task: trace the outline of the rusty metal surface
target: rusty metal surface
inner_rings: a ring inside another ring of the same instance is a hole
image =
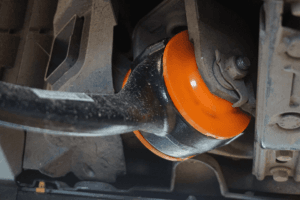
[[[277,182],[273,180],[273,177],[268,176],[263,180],[258,180],[255,176],[251,174],[252,168],[252,160],[227,159],[220,157],[215,157],[219,164],[221,168],[224,178],[229,189],[229,191],[234,191],[238,192],[251,194],[251,193],[255,195],[273,198],[284,199],[298,199],[299,191],[299,183],[294,180],[290,178],[285,182]]]
[[[212,69],[215,69],[215,65],[217,65],[223,78],[224,78],[226,82],[232,86],[232,89],[230,87],[230,90],[235,90],[238,94],[239,96],[239,100],[232,105],[232,107],[240,107],[246,104],[247,103],[252,103],[253,107],[255,106],[254,92],[250,93],[250,90],[248,90],[245,83],[243,79],[247,74],[248,72],[244,70],[239,69],[236,63],[237,59],[237,56],[232,56],[228,58],[228,57],[223,54],[218,50],[216,50],[215,53],[216,60],[214,63],[214,68]],[[248,65],[249,67],[250,65],[250,60]],[[221,79],[217,79],[218,81]]]
[[[13,30],[11,35],[20,39],[17,49],[15,45],[14,47],[17,51],[15,56],[8,53],[5,57],[11,57],[14,61],[13,65],[8,69],[4,69],[2,80],[7,82],[16,83],[22,85],[27,85],[32,87],[43,88],[43,78],[41,78],[42,73],[44,73],[47,65],[48,55],[51,46],[52,34],[52,23],[57,1],[46,0],[42,2],[40,1],[29,0],[27,4],[23,0],[21,5],[18,1],[15,1],[15,5],[22,6],[25,11],[25,17],[21,16],[22,12],[17,12],[18,10],[14,12],[16,16],[11,19],[12,21],[17,18],[20,23],[24,18],[24,24],[17,27],[9,27],[9,30]],[[31,78],[27,78],[34,75],[36,77],[35,84]],[[1,42],[2,45],[5,44]]]
[[[24,19],[26,12],[27,1],[17,0],[13,0],[11,1],[5,1],[1,2],[1,6],[0,11],[1,15],[0,24],[0,32],[1,37],[0,42],[0,57],[1,67],[8,68],[13,68],[17,54],[19,44],[21,35],[20,32],[23,27]]]
[[[0,44],[1,48],[0,57],[1,66],[3,67],[2,75],[1,79],[6,82],[28,86],[36,88],[43,88],[44,83],[43,78],[43,74],[46,68],[48,59],[48,53],[50,50],[52,38],[52,22],[57,2],[52,0],[36,1],[32,0],[24,1],[13,0],[11,1],[1,1],[1,10],[0,29],[1,35]],[[1,128],[0,133],[0,145],[2,158],[0,164],[2,173],[1,180],[5,179],[7,180],[14,181],[17,175],[22,172],[22,165],[24,145],[25,135],[24,131],[18,131],[10,129]]]
[[[294,187],[299,184],[288,179],[291,177],[298,182],[300,181],[299,168],[299,154],[300,146],[299,133],[300,129],[299,122],[299,89],[297,85],[299,85],[299,69],[298,71],[299,59],[298,39],[300,36],[300,31],[290,26],[290,19],[286,16],[292,12],[284,1],[266,1],[261,9],[260,18],[259,59],[257,102],[256,131],[255,154],[254,158],[253,173],[259,180],[263,180],[267,176],[273,176],[273,179],[278,182],[288,182]],[[289,158],[282,156],[284,152],[291,156]],[[282,150],[290,150],[288,151],[280,151]]]
[[[35,88],[44,88],[44,76],[50,52],[53,35],[57,33],[56,31],[61,29],[69,16],[85,14],[85,19],[87,22],[84,27],[85,33],[85,40],[82,44],[86,47],[83,43],[87,44],[87,39],[89,35],[89,25],[91,17],[90,9],[93,1],[59,1],[59,5],[54,18],[57,1],[50,0],[36,1],[31,0],[27,1],[13,1],[2,2],[1,8],[4,14],[0,21],[1,27],[0,31],[3,36],[0,40],[1,50],[3,50],[3,57],[0,51],[0,58],[1,64],[5,65],[2,80],[8,82]],[[43,135],[35,138],[35,134],[29,132],[27,133],[24,168],[37,169],[44,168],[44,173],[53,176],[63,175],[75,169],[76,175],[83,179],[93,179],[97,178],[112,182],[116,179],[117,174],[121,174],[125,172],[125,164],[121,139],[119,136],[100,138],[93,140],[90,139],[84,142],[90,148],[83,148],[82,146],[76,150],[74,142],[70,145],[68,140],[61,144],[61,149],[49,143]],[[7,129],[1,129],[0,136],[3,142],[9,142],[2,145],[4,154],[9,158],[7,162],[2,161],[2,164],[11,165],[12,174],[6,174],[12,181],[22,170],[22,163],[23,145],[25,137],[23,131],[19,131]],[[19,143],[12,154],[6,149],[10,149],[8,143],[14,144]],[[113,93],[112,88],[105,88],[105,85],[96,85],[110,93]],[[99,7],[98,12],[104,8],[99,6],[100,1],[94,5]],[[58,169],[63,159],[64,167]],[[80,164],[80,155],[85,157]],[[72,169],[72,160],[76,163]],[[108,73],[104,78],[111,78]],[[82,140],[79,140],[77,145],[80,146]],[[89,171],[91,166],[95,173]],[[73,159],[67,155],[75,155]],[[100,78],[99,74],[95,74],[99,80]],[[93,150],[96,144],[97,152]],[[104,25],[100,22],[96,22],[101,26]],[[96,48],[100,44],[93,44]],[[41,167],[35,163],[42,163]],[[70,138],[71,142],[77,139]],[[80,54],[85,56],[85,51]],[[68,146],[62,151],[63,146]],[[93,38],[99,38],[99,34]],[[92,78],[90,84],[94,84]],[[23,25],[22,17],[25,20]],[[101,50],[98,54],[104,53]],[[107,144],[111,144],[109,149]],[[54,19],[54,28],[53,25],[53,17]]]
[[[47,70],[46,79],[51,85],[50,89],[55,90],[59,90],[61,86],[62,87],[71,79],[79,73],[83,66],[87,53],[87,48],[89,37],[89,33],[91,18],[91,12],[86,12],[84,16],[79,19],[83,19],[83,28],[77,31],[77,36],[74,37],[80,39],[77,37],[81,34],[81,38],[79,42],[78,41],[74,43],[73,44],[69,43],[68,37],[73,37],[74,33],[74,31],[73,31],[69,33],[71,35],[66,35],[67,37],[65,37],[64,42],[66,42],[66,47],[64,47],[64,49],[67,53],[66,55],[61,58],[61,62],[56,62],[55,64],[58,68],[64,65],[68,64],[66,68],[66,69],[61,70],[61,72],[52,82],[47,79],[48,73],[49,73]],[[68,52],[71,47],[71,46],[75,46],[77,50],[75,53],[77,55],[68,56]],[[51,61],[50,59],[48,64],[49,68],[51,64],[50,63],[52,60],[55,61],[57,56],[53,55]],[[53,41],[52,52],[53,54],[57,52],[55,50],[54,52],[55,41]],[[79,18],[77,14],[74,14],[69,21],[76,16]],[[57,37],[54,39],[58,42],[59,42],[59,38]],[[56,75],[54,74],[53,74],[49,76]],[[67,58],[70,57],[70,59]]]
[[[241,97],[237,95],[235,91],[229,90],[220,85],[216,79],[213,72],[213,64],[216,59],[215,52],[217,50],[228,57],[233,56],[247,56],[253,64],[254,55],[251,49],[251,37],[249,37],[249,29],[243,20],[237,15],[215,1],[202,1],[186,0],[185,5],[189,35],[191,41],[194,45],[196,60],[200,74],[211,92],[216,95],[233,103],[238,102]],[[255,106],[254,102],[248,101],[240,107],[245,111],[254,115],[255,111]],[[245,78],[246,85],[250,83],[249,76]],[[251,95],[249,88],[244,88],[249,95]],[[228,13],[232,13],[229,16]]]
[[[21,58],[20,67],[18,73],[14,72],[17,77],[17,84],[24,85],[35,88],[43,88],[44,82],[42,74],[45,73],[53,36],[53,27],[52,23],[57,3],[57,1],[45,0],[47,1],[35,1],[32,5],[28,5],[27,13],[30,12],[29,29],[26,36],[24,37],[25,41],[23,49],[20,50]]]
[[[66,175],[67,173],[72,172],[81,180],[96,180],[110,183],[115,182],[117,176],[124,175],[126,171],[125,162],[123,152],[123,145],[119,136],[114,136],[97,138],[89,137],[72,137],[64,136],[66,137],[46,135],[48,136],[33,133],[28,135],[27,134],[23,168],[26,169],[32,169],[37,170],[51,177],[61,177]]]
[[[81,11],[76,13],[80,7],[81,3],[66,3],[65,9],[60,8],[68,13],[64,14],[57,14],[57,18],[54,19],[54,28],[55,26],[57,31],[61,26],[58,20],[68,21],[72,16],[67,5],[75,7],[72,12],[80,17],[86,17],[85,24],[88,19],[89,11],[90,13],[90,25],[86,31],[86,35],[82,38],[87,40],[87,46],[80,49],[80,51],[84,51],[82,56],[79,55],[77,62],[72,66],[75,70],[68,71],[61,77],[62,81],[59,80],[51,87],[56,90],[75,92],[100,93],[103,94],[113,94],[114,92],[112,78],[112,70],[111,66],[113,39],[113,29],[116,24],[111,3],[108,1],[98,1],[96,0],[91,3],[89,3],[90,7],[83,6],[82,9],[85,9],[85,14]],[[64,19],[68,17],[68,20]]]
[[[262,189],[263,192],[275,192],[276,186],[269,186],[271,182],[262,182],[258,188],[254,186],[258,183],[253,183],[250,178],[246,175],[245,171],[237,166],[231,166],[231,170],[229,170],[219,163],[219,161],[215,158],[206,154],[202,154],[195,157],[188,161],[182,162],[188,162],[196,164],[199,163],[198,169],[199,171],[203,170],[208,170],[206,173],[211,176],[207,176],[210,181],[217,180],[219,184],[220,193],[225,197],[231,199],[247,199],[251,200],[258,199],[264,199],[268,200],[275,199],[297,199],[295,198],[283,195],[270,195],[257,192],[259,187]],[[295,193],[298,191],[294,188],[288,191],[291,193]],[[237,187],[233,184],[236,184],[242,186],[238,189],[234,189],[232,186]],[[288,189],[289,185],[285,185],[284,189]],[[234,176],[234,180],[229,176]],[[247,190],[249,192],[243,192]],[[180,163],[178,166],[180,167]],[[213,174],[210,173],[213,172]],[[217,192],[214,193],[217,194]]]
[[[295,181],[300,182],[299,158],[299,152],[297,151],[289,151],[293,154],[291,158],[291,159],[284,161],[280,160],[280,157],[278,160],[278,154],[280,154],[280,151],[265,149],[256,146],[255,151],[255,161],[253,170],[253,174],[257,177],[258,180],[263,180],[267,176],[273,176],[274,180],[276,180],[274,173],[276,171],[287,171],[288,173],[286,177],[290,177],[294,178]]]
[[[291,28],[282,26],[282,18],[284,1],[266,1],[262,9],[260,27],[260,53],[259,57],[258,92],[256,125],[257,133],[256,137],[259,145],[264,148],[275,149],[295,150],[300,149],[299,130],[297,119],[300,112],[299,105],[299,90],[298,86],[299,80],[298,69],[299,61],[289,54],[289,50],[291,43],[300,36],[300,31]],[[286,115],[291,115],[287,122],[284,122]]]
[[[76,62],[78,60],[82,35],[84,19],[80,18],[75,14],[55,38],[53,42],[52,50],[50,55],[51,55],[50,59],[48,63],[47,70],[45,77],[45,79],[48,83],[52,85],[60,79]]]
[[[54,35],[58,35],[71,18],[75,15],[83,19],[83,26],[78,37],[82,37],[79,44],[73,43],[76,48],[80,47],[77,59],[72,60],[67,70],[62,72],[59,78],[52,82],[52,90],[95,93],[110,94],[114,93],[112,82],[111,67],[113,28],[116,24],[110,2],[105,1],[79,0],[59,0],[53,22],[54,31]],[[39,145],[42,152],[46,151],[51,159],[44,158],[40,152],[28,153],[33,151],[37,148],[34,144],[35,138],[29,137],[28,146],[25,151],[25,158],[24,166],[28,169],[38,169],[43,173],[53,177],[61,176],[67,173],[72,172],[82,180],[100,180],[110,182],[114,182],[117,176],[126,172],[123,148],[120,136],[83,139],[71,137],[61,141],[59,148],[48,141],[47,136],[40,136],[40,142],[45,145]],[[63,160],[65,165],[61,164]],[[39,166],[37,163],[43,163]],[[68,158],[72,155],[72,159]],[[55,60],[55,55],[52,55]],[[87,146],[86,148],[82,144]]]
[[[257,116],[260,120],[257,125],[257,139],[255,155],[254,173],[260,181],[250,174],[253,155],[253,130],[246,131],[244,135],[228,145],[214,150],[210,153],[238,159],[246,159],[245,163],[225,160],[226,166],[217,159],[207,155],[203,155],[182,163],[175,163],[173,169],[170,189],[164,183],[164,188],[159,191],[184,193],[189,191],[195,195],[200,193],[209,195],[213,191],[217,196],[221,193],[228,198],[261,199],[266,197],[259,198],[260,192],[272,193],[299,194],[299,158],[299,145],[297,141],[300,125],[298,108],[299,100],[297,83],[299,74],[297,64],[299,57],[299,31],[290,27],[283,26],[279,19],[282,1],[265,1],[271,6],[265,16],[266,22],[261,21],[260,31],[261,35],[261,54],[259,79],[259,104]],[[53,1],[15,1],[10,1],[9,8],[1,6],[0,11],[6,15],[0,18],[1,25],[0,30],[0,43],[1,47],[11,46],[5,50],[0,49],[0,63],[3,70],[3,80],[13,83],[38,88],[43,88],[43,77],[49,55],[53,31],[56,36],[62,28],[75,13],[84,18],[95,26],[101,24],[101,28],[92,28],[86,23],[79,59],[68,73],[64,74],[64,79],[53,85],[53,90],[61,90],[113,94],[111,75],[111,57],[113,30],[116,20],[112,13],[110,2],[105,1],[79,0],[59,0],[58,7],[54,21],[54,28],[52,33],[52,21],[55,8]],[[121,139],[117,136],[102,138],[60,138],[52,136],[36,135],[28,131],[27,135],[24,165],[26,169],[34,169],[53,177],[59,177],[71,172],[83,180],[97,180],[114,183],[117,177],[125,172],[125,164]],[[151,21],[150,13],[139,25],[140,31],[139,40],[136,44],[136,54],[159,37],[169,37],[177,31],[176,27],[185,28],[186,23],[184,15],[181,11],[184,7],[175,5],[167,8],[172,11],[181,10],[177,14],[169,15],[158,8],[151,13],[160,19],[165,17],[169,24],[161,21],[162,30],[157,21]],[[13,131],[6,129],[0,129],[0,145],[4,160],[0,162],[0,166],[13,171],[9,176],[10,181],[21,172],[22,152],[24,141],[24,133],[20,131]],[[167,161],[157,164],[159,160],[151,159],[145,162],[142,157],[133,157],[130,172],[144,174],[161,167],[161,169],[167,165]],[[88,192],[75,192],[65,191],[61,190],[47,189],[57,194],[112,198],[116,196],[95,195]],[[131,191],[144,190],[151,191],[151,181],[161,181],[162,174],[168,171],[163,171],[152,179],[146,179],[143,187]],[[92,190],[97,190],[98,185],[91,182],[82,182],[76,186],[81,189],[88,187]],[[125,192],[110,185],[103,185],[104,192]],[[35,191],[35,188],[26,189],[18,195],[22,199],[26,199],[29,191]],[[219,28],[213,26],[208,28],[212,34]],[[275,124],[268,124],[274,115],[279,117],[275,119]],[[287,180],[283,183],[273,182],[273,174],[277,180]],[[108,40],[98,39],[105,28],[106,31],[103,37]],[[213,43],[208,50],[215,49],[219,44]],[[165,1],[168,2],[182,5],[183,1]],[[213,58],[204,63],[212,67]],[[281,149],[290,149],[287,154],[280,152]],[[151,33],[142,39],[143,31]],[[142,182],[143,176],[139,176],[140,182],[132,182],[138,185]],[[0,189],[1,197],[9,197]],[[40,198],[35,193],[28,198]],[[288,196],[278,196],[277,199],[286,199]],[[15,5],[23,5],[26,12]],[[158,191],[161,184],[157,186],[152,191]],[[297,9],[292,7],[292,13],[297,13]],[[151,161],[158,165],[151,168]],[[288,180],[285,174],[281,171],[288,171]],[[103,60],[105,54],[105,65],[99,62]],[[234,102],[238,101],[238,95],[235,95]],[[268,31],[277,27],[277,31]],[[95,10],[99,7],[108,9]],[[127,67],[131,64],[126,59]],[[49,198],[56,198],[53,193]],[[150,159],[151,155],[143,154]],[[190,195],[189,199],[197,198]],[[205,187],[211,187],[209,192]],[[11,17],[17,13],[18,17]],[[22,16],[25,21],[23,27]],[[13,22],[7,24],[8,19]],[[212,58],[205,55],[205,59]],[[219,182],[221,191],[217,187]],[[96,77],[88,77],[92,74]],[[96,20],[91,19],[96,16]],[[102,80],[107,83],[102,84]],[[92,49],[89,53],[88,48]],[[98,73],[93,74],[94,70]],[[266,110],[262,109],[267,106]]]
[[[77,14],[79,16],[84,16],[86,12],[88,12],[91,8],[93,1],[91,0],[58,0],[57,8],[56,11],[55,16],[53,20],[53,23],[54,35],[57,35],[61,30],[75,14]]]
[[[150,45],[159,41],[166,38],[170,38],[179,32],[187,29],[187,25],[186,18],[184,2],[183,0],[175,0],[171,1],[169,0],[165,0],[139,21],[135,28],[132,36],[133,48],[133,57],[134,59],[141,54],[144,49]]]

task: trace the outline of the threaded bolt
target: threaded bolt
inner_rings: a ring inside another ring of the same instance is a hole
[[[249,59],[248,58],[243,56],[239,56],[236,60],[236,64],[239,69],[244,70],[248,70],[251,64]]]

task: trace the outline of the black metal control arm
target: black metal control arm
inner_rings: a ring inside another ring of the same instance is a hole
[[[41,90],[0,82],[0,125],[52,134],[104,136],[129,132],[135,130],[140,130],[161,135],[167,134],[172,128],[172,117],[175,114],[169,113],[168,107],[170,102],[166,95],[163,80],[157,77],[162,75],[162,71],[158,71],[159,62],[154,61],[161,58],[163,50],[160,51],[143,59],[143,61],[136,66],[131,75],[126,86],[120,93],[113,95],[104,95],[50,91]],[[160,48],[164,49],[164,42],[160,42]]]
[[[217,147],[227,144],[239,136],[233,138],[222,140],[207,136],[199,132],[188,123],[185,120],[177,110],[168,94],[163,78],[162,57],[166,43],[166,41],[162,41],[147,48],[133,63],[132,72],[124,88],[118,94],[112,95],[103,95],[79,93],[71,93],[52,91],[39,90],[6,83],[0,82],[0,125],[44,133],[61,135],[82,136],[104,136],[131,132],[135,130],[139,130],[142,136],[154,147],[159,151],[167,155],[179,158],[184,158],[208,151]]]

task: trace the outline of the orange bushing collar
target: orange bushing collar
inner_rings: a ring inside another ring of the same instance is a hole
[[[250,121],[251,117],[244,113],[238,108],[233,108],[230,102],[212,94],[201,77],[196,62],[193,45],[189,40],[188,31],[183,31],[172,38],[168,43],[164,51],[163,60],[163,75],[168,92],[176,108],[188,123],[197,130],[203,134],[219,139],[227,139],[236,136],[245,130]]]
[[[249,123],[251,117],[244,113],[238,108],[233,108],[231,103],[212,94],[207,87],[200,75],[197,66],[195,58],[193,46],[189,41],[188,32],[184,31],[173,37],[168,43],[164,51],[163,62],[163,75],[168,92],[175,106],[180,113],[189,124],[201,133],[208,136],[219,139],[227,139],[236,136],[245,130]],[[165,159],[173,161],[181,161],[191,158],[178,158],[167,155],[159,151],[148,142],[138,130],[133,132],[144,145],[146,147],[155,154]],[[124,87],[132,70],[129,70],[124,79],[122,88]]]

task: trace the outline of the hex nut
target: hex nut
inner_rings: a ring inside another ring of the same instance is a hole
[[[236,64],[239,69],[244,70],[248,70],[251,64],[249,59],[247,57],[243,56],[239,56],[236,60]]]
[[[236,56],[232,56],[234,57],[230,57],[227,61],[226,59],[225,65],[225,69],[230,76],[234,79],[236,80],[244,78],[247,74],[247,71],[241,69],[241,68],[245,68],[246,65],[247,67],[247,63],[244,62],[244,59],[240,59],[238,63],[240,66],[240,68],[237,64],[237,58]]]

